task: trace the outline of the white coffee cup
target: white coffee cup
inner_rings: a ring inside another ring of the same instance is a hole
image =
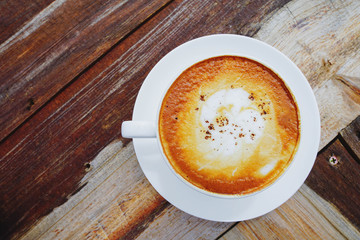
[[[234,52],[232,48],[227,49],[222,48],[218,50],[214,50],[194,56],[182,56],[179,62],[173,63],[179,65],[177,73],[172,76],[167,88],[162,89],[161,97],[158,103],[156,117],[155,121],[124,121],[121,129],[123,138],[155,138],[159,147],[162,156],[164,160],[173,173],[184,183],[197,191],[214,197],[227,198],[233,198],[244,197],[240,195],[232,195],[220,194],[206,191],[195,186],[180,176],[173,168],[167,159],[163,151],[159,137],[159,130],[158,125],[160,109],[165,94],[171,85],[177,78],[180,73],[193,64],[212,57],[218,56],[229,55],[245,57],[256,61],[268,67],[278,74],[284,81],[294,96],[298,104],[300,117],[301,126],[300,141],[298,151],[304,151],[303,142],[315,132],[316,138],[319,138],[320,125],[316,122],[315,125],[309,122],[310,117],[307,112],[307,107],[310,105],[317,110],[316,101],[303,96],[304,91],[311,91],[311,89],[306,81],[306,79],[294,63],[284,56],[284,62],[271,62],[273,48],[270,46],[251,38],[233,35],[213,35],[204,38],[217,38],[221,37],[226,38],[241,38],[249,43],[250,45],[266,45],[264,52]],[[201,42],[197,39],[184,44],[174,50],[178,55],[182,48],[189,44],[196,45],[196,41]],[[313,116],[314,121],[319,121],[318,116]],[[308,92],[305,96],[314,95]],[[296,155],[293,160],[296,161]],[[253,46],[249,49],[255,48]],[[300,85],[298,81],[301,81]],[[258,192],[252,193],[257,194]],[[268,49],[272,50],[266,51]]]

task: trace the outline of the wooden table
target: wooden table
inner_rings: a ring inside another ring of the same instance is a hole
[[[88,0],[3,0],[0,4],[0,192],[0,238],[5,239],[246,239],[360,239],[360,116],[360,0],[328,0],[229,1],[159,0],[150,1]],[[169,51],[188,40],[215,33],[230,33],[250,36],[268,43],[281,51],[296,63],[305,75],[314,91],[320,109],[322,130],[320,149],[314,168],[305,183],[293,197],[277,209],[259,218],[237,223],[212,222],[193,217],[177,209],[161,197],[148,182],[138,165],[132,142],[121,137],[121,122],[131,119],[135,99],[142,83],[153,66]]]

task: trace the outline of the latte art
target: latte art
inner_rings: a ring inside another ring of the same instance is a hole
[[[263,189],[275,181],[288,167],[296,151],[298,143],[300,128],[296,103],[283,81],[271,70],[259,63],[245,58],[232,56],[224,56],[208,59],[196,64],[184,71],[176,80],[165,95],[161,108],[159,118],[159,136],[163,151],[175,172],[188,182],[199,188],[212,193],[245,195]]]
[[[209,155],[213,154],[214,156],[221,155],[227,156],[243,150],[244,144],[256,144],[256,142],[262,135],[265,125],[265,121],[255,104],[251,100],[251,95],[239,87],[238,89],[220,90],[208,98],[204,103],[201,109],[200,121],[203,128],[199,131],[205,134],[204,138],[208,140],[211,148],[213,150]]]

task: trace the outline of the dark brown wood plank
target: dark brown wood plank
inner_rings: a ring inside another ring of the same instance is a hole
[[[342,137],[346,143],[351,149],[351,150],[357,157],[358,162],[360,163],[360,116],[358,116],[351,124],[340,132],[340,133]]]
[[[83,0],[79,1],[71,0],[58,0],[46,8],[18,31],[7,41],[0,45],[0,126],[0,140],[4,138],[52,97],[82,71],[103,54],[112,46],[138,26],[170,0],[138,1],[119,1],[115,0],[99,1]]]
[[[37,14],[46,7],[51,4],[55,0],[34,0],[30,1],[24,0],[4,0],[0,2],[0,44],[7,40],[9,38],[27,22],[30,20]]]
[[[123,120],[131,119],[132,109],[140,86],[149,71],[161,57],[178,45],[193,38],[214,33],[234,33],[253,34],[259,26],[246,23],[259,22],[265,14],[269,15],[288,1],[269,2],[265,1],[226,1],[222,3],[209,1],[175,1],[122,42],[41,109],[2,143],[0,147],[0,199],[2,215],[1,224],[1,234],[8,235],[25,231],[35,221],[66,201],[79,187],[79,183],[86,172],[86,164],[90,161],[107,145],[115,139],[120,139],[125,146],[129,141],[120,137],[120,125]]]
[[[360,166],[343,145],[337,137],[334,141],[319,153],[312,171],[305,183],[323,198],[336,206],[339,210],[346,217],[358,228],[360,228]]]

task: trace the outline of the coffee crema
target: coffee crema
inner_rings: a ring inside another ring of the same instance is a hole
[[[159,136],[163,151],[174,170],[185,180],[199,188],[211,193],[238,195],[250,194],[263,189],[271,184],[286,170],[294,156],[297,148],[300,136],[300,126],[298,108],[292,95],[281,78],[270,69],[260,63],[243,57],[233,56],[221,56],[207,59],[196,64],[187,69],[176,79],[167,92],[163,100],[159,117]]]

